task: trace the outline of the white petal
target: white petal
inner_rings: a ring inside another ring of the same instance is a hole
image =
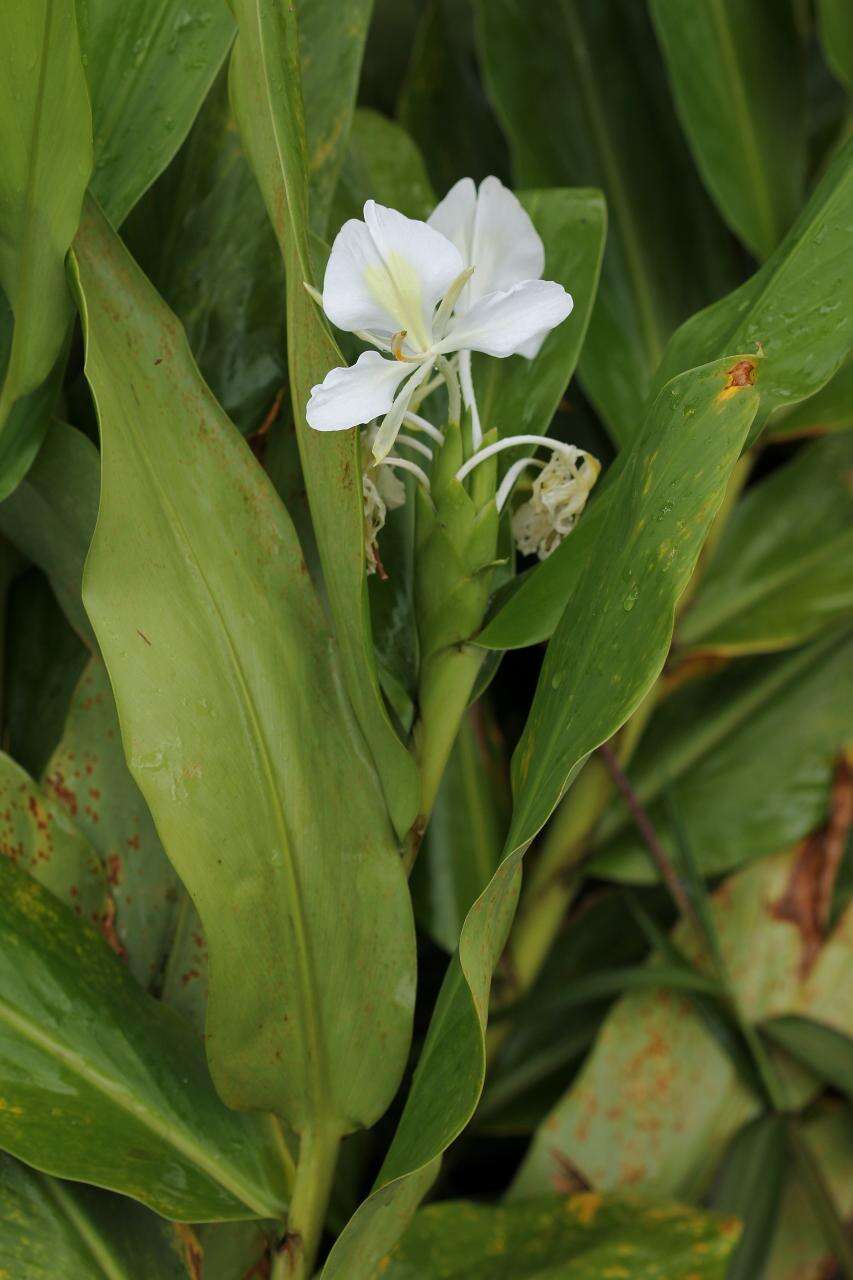
[[[368,330],[386,339],[405,329],[409,337],[405,347],[410,353],[427,348],[431,342],[431,320],[437,302],[463,268],[458,250],[435,229],[369,200],[364,206],[364,222],[353,219],[344,224],[333,245],[325,275],[323,295],[324,310],[333,323],[344,330]]]
[[[463,178],[454,184],[427,220],[428,225],[442,234],[453,243],[460,253],[466,266],[470,265],[470,251],[473,237],[474,219],[477,201],[477,190],[472,178]]]
[[[525,357],[530,360],[534,359],[538,354],[550,330],[550,328],[537,333],[528,341],[518,347],[516,353]]]
[[[514,193],[505,187],[498,178],[491,176],[482,181],[478,194],[471,250],[471,264],[475,269],[465,301],[467,305],[492,292],[506,290],[522,282],[541,278],[545,262],[544,245],[529,216]]]
[[[368,351],[361,354],[354,366],[332,369],[322,383],[313,387],[306,411],[308,425],[319,431],[341,430],[365,423],[386,413],[391,408],[398,385],[410,371],[412,366],[398,361],[387,360],[376,352]]]
[[[432,361],[426,361],[415,370],[400,390],[381,424],[372,444],[372,452],[375,459],[380,461],[388,455],[400,430],[404,416],[408,410],[413,394],[425,379],[432,368]]]
[[[465,314],[454,317],[445,338],[437,348],[443,352],[470,349],[498,357],[505,357],[529,348],[533,340],[544,335],[563,321],[570,314],[573,304],[571,296],[557,282],[533,280],[521,283],[506,291],[492,293],[476,302]]]
[[[471,179],[463,179],[456,183],[429,218],[429,224],[444,234],[459,250],[467,266],[474,266],[474,274],[460,300],[457,311],[467,310],[475,301],[491,292],[506,290],[523,281],[540,278],[544,269],[545,254],[543,244],[529,216],[516,196],[495,177],[491,176],[482,181],[478,193]]]

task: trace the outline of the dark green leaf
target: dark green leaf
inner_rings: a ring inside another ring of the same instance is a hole
[[[95,169],[90,188],[114,225],[119,226],[142,194],[165,168],[180,147],[223,60],[234,33],[234,23],[224,0],[187,0],[178,7],[167,0],[125,0],[118,6],[111,0],[78,0],[80,38],[91,100],[94,131]]]
[[[790,0],[699,0],[687,6],[679,0],[652,0],[651,8],[675,96],[676,105],[700,172],[727,222],[760,259],[771,253],[798,213],[802,200],[806,163],[805,62]]]
[[[788,1165],[787,1120],[781,1116],[770,1114],[748,1124],[735,1136],[725,1156],[718,1182],[714,1189],[712,1203],[715,1208],[739,1218],[745,1225],[726,1274],[726,1280],[752,1280],[763,1274],[776,1227]]]
[[[853,16],[846,0],[818,0],[818,9],[821,37],[829,64],[838,78],[848,89],[853,91]]]
[[[732,284],[731,255],[723,227],[699,183],[675,121],[645,4],[630,0],[548,0],[532,5],[523,0],[481,0],[478,10],[487,83],[509,139],[517,186],[600,186],[608,203],[610,227],[598,298],[579,365],[583,386],[620,443],[629,440],[640,424],[639,409],[672,330],[681,320]],[[718,349],[691,363],[697,365],[723,353]],[[735,341],[727,350],[743,350],[745,344]]]
[[[798,219],[767,263],[736,291],[689,319],[676,333],[668,345],[653,385],[658,389],[679,372],[731,350],[753,351],[759,346],[765,355],[761,375],[761,408],[751,435],[756,435],[769,413],[785,404],[791,404],[815,393],[830,379],[848,353],[853,335],[853,276],[846,268],[849,224],[853,215],[853,139],[849,139],[838,153]]]
[[[682,819],[699,865],[705,875],[721,872],[784,846],[804,836],[824,819],[836,756],[845,743],[853,711],[848,673],[851,655],[851,634],[835,632],[809,646],[778,658],[753,659],[678,689],[655,713],[640,743],[630,769],[631,782],[666,849],[675,848],[671,820],[663,795],[668,787],[676,788]],[[650,879],[648,860],[624,804],[615,802],[599,826],[594,873],[637,882]]]
[[[823,1080],[853,1098],[853,1039],[831,1027],[805,1017],[792,1015],[769,1020],[761,1025],[761,1032]]]
[[[651,1205],[624,1197],[604,1197],[589,1191],[562,1199],[551,1197],[500,1207],[453,1201],[431,1206],[417,1214],[405,1237],[392,1252],[382,1272],[384,1280],[550,1280],[598,1280],[602,1277],[626,1275],[638,1280],[724,1280],[726,1263],[739,1235],[737,1220],[672,1205]]]
[[[75,232],[92,164],[92,121],[80,53],[74,0],[34,0],[28,5],[4,5],[0,11],[0,174],[0,284],[15,320],[6,368],[0,363],[0,497],[5,497],[25,472],[38,449],[47,421],[38,400],[23,400],[46,382],[61,354],[72,312],[65,275],[65,256]]]
[[[95,648],[94,636],[83,607],[81,593],[83,565],[95,523],[99,494],[99,461],[97,451],[89,440],[73,427],[54,421],[29,472],[13,493],[0,506],[0,529],[10,541],[45,573],[67,618],[83,641],[91,648]]]
[[[9,1156],[1,1156],[0,1163],[0,1272],[13,1280],[53,1280],[60,1275],[68,1280],[165,1280],[189,1280],[182,1256],[181,1242],[175,1228],[131,1200],[96,1189],[54,1179],[24,1165]]]
[[[0,1110],[0,1146],[41,1170],[122,1191],[169,1217],[184,1220],[282,1216],[286,1189],[268,1121],[228,1111],[215,1094],[197,1035],[175,1014],[145,995],[96,933],[79,922],[50,893],[7,860],[0,857],[0,1084],[4,1105]]]
[[[768,425],[768,437],[774,441],[853,429],[853,359],[849,359],[820,391],[788,410],[783,409],[771,419]]]
[[[332,207],[329,229],[330,241],[347,218],[361,218],[365,201],[372,198],[413,218],[425,220],[437,204],[420,150],[414,141],[400,125],[371,110],[360,108],[355,111],[349,141]]]
[[[676,643],[687,648],[725,655],[770,651],[803,643],[853,611],[853,585],[849,568],[853,554],[853,496],[847,479],[853,467],[853,436],[845,433],[812,444],[759,485],[749,490],[732,514],[679,628]]]
[[[470,177],[477,181],[493,173],[505,179],[509,167],[506,146],[479,79],[475,63],[473,7],[471,0],[426,0],[411,48],[411,56],[398,103],[399,117],[423,151],[434,186],[441,196],[460,178]]]

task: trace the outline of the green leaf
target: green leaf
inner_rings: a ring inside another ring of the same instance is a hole
[[[99,463],[97,451],[88,438],[71,426],[53,421],[34,463],[15,491],[0,506],[0,530],[15,546],[44,571],[65,614],[79,636],[91,648],[95,648],[94,636],[82,604],[81,590],[83,565],[96,519],[99,494]]]
[[[43,791],[6,753],[0,753],[0,853],[20,866],[69,906],[77,916],[101,928],[110,917],[108,891],[103,865],[87,839],[71,820],[63,807],[47,789]]]
[[[848,738],[853,710],[848,672],[853,640],[849,632],[831,634],[807,647],[775,659],[754,659],[679,688],[655,713],[637,749],[630,768],[630,780],[666,849],[675,849],[675,835],[664,792],[671,787],[677,794],[681,818],[703,873],[723,872],[803,837],[821,822],[826,812],[835,759]],[[595,874],[643,883],[651,878],[647,856],[624,804],[615,800],[597,830],[597,855],[591,865]]]
[[[521,855],[557,802],[567,780],[587,754],[619,728],[659,672],[669,646],[675,603],[689,576],[756,407],[757,393],[749,386],[727,388],[729,361],[689,373],[664,392],[656,422],[640,436],[631,464],[625,468],[622,501],[612,505],[577,592],[577,604],[547,652],[538,693],[513,764],[515,808],[504,860],[465,918],[457,954],[450,962],[397,1132],[372,1192],[342,1233],[324,1268],[324,1280],[363,1280],[398,1236],[410,1214],[436,1175],[440,1154],[468,1123],[481,1094],[485,1070],[484,1037],[492,970],[503,948],[518,896]],[[673,435],[666,451],[660,435],[669,426]],[[543,745],[533,746],[544,720]]]
[[[150,988],[158,979],[169,948],[176,913],[183,893],[180,881],[164,853],[145,802],[129,772],[123,755],[118,717],[106,670],[99,658],[93,656],[82,675],[70,707],[63,736],[44,771],[44,791],[61,807],[98,855],[107,872],[116,907],[115,930],[131,971],[143,988]]]
[[[324,236],[329,211],[348,142],[350,125],[373,0],[295,0],[296,23],[298,27],[302,89],[305,105],[307,172],[310,190],[310,218],[312,231]],[[235,11],[240,18],[242,0],[237,0]]]
[[[437,204],[419,147],[402,126],[372,110],[359,108],[354,113],[348,148],[345,155],[332,207],[329,226],[329,240],[333,238],[347,218],[361,218],[365,201],[372,198],[413,218],[425,220]]]
[[[186,1020],[194,1026],[200,1035],[204,1035],[209,981],[209,959],[207,947],[198,913],[189,896],[185,893],[177,911],[175,927],[163,980],[161,999],[170,1006],[178,1010]]]
[[[738,0],[701,0],[687,7],[678,0],[652,0],[651,8],[681,120],[702,177],[729,225],[760,259],[769,256],[801,208],[806,166],[805,62],[790,0],[753,0],[746,6]]]
[[[651,378],[674,326],[733,283],[732,255],[721,223],[697,179],[675,121],[645,5],[629,0],[546,0],[533,6],[523,0],[481,0],[477,8],[486,82],[510,143],[516,185],[524,187],[573,186],[601,188],[607,201],[610,225],[597,302],[580,362],[580,376],[586,391],[620,444],[628,441],[638,428],[638,406],[644,402]],[[722,353],[718,350],[691,362],[694,366]],[[745,344],[734,342],[727,350],[743,350]]]
[[[426,0],[417,29],[409,43],[411,55],[398,101],[399,118],[422,149],[433,183],[442,196],[459,178],[470,177],[478,182],[491,173],[505,177],[508,165],[505,143],[476,71],[473,11],[471,0]]]
[[[597,290],[605,237],[606,212],[601,192],[580,190],[543,190],[518,193],[521,200],[545,246],[544,277],[561,283],[573,296],[575,306],[568,321],[551,332],[533,361],[519,355],[500,360],[475,355],[473,363],[477,399],[484,430],[497,428],[499,436],[523,433],[545,434],[572,375],[584,343]]]
[[[508,843],[513,848],[528,842],[548,818],[581,761],[627,719],[651,687],[668,653],[677,601],[692,574],[696,560],[757,407],[758,393],[752,385],[730,385],[735,358],[694,370],[667,386],[658,398],[624,465],[585,567],[548,648],[527,724],[513,758],[514,815]],[[598,584],[606,576],[606,590]]]
[[[293,10],[266,0],[237,0],[236,9],[240,30],[231,63],[231,91],[237,120],[285,260],[287,280],[287,323],[292,404],[300,452],[326,588],[340,650],[346,688],[376,764],[395,829],[403,837],[415,819],[420,798],[416,765],[393,728],[380,691],[372,641],[364,568],[361,463],[357,432],[316,433],[306,425],[304,413],[311,387],[343,360],[303,282],[313,280],[308,216],[309,200],[297,28]],[[347,40],[358,38],[342,23],[333,28]],[[345,82],[340,85],[344,103],[351,86]],[[325,54],[334,62],[332,46]]]
[[[628,994],[610,1009],[591,1054],[563,1097],[541,1123],[512,1191],[517,1198],[543,1193],[566,1160],[597,1189],[628,1187],[648,1195],[696,1197],[706,1192],[727,1145],[743,1124],[755,1118],[764,1109],[757,1094],[746,1088],[730,1055],[722,1048],[691,1001],[664,991]],[[815,958],[804,931],[778,908],[798,870],[798,849],[762,861],[724,882],[712,897],[713,916],[723,958],[742,1019],[750,1025],[794,1011],[826,1021],[834,989],[837,1009],[832,1021],[853,1031],[853,999],[838,1000],[838,985],[853,944],[853,911],[845,915]],[[780,1061],[775,1064],[791,1108],[804,1106],[821,1088],[813,1076]],[[680,923],[672,935],[674,943],[695,962],[701,948],[687,925]]]
[[[460,931],[467,912],[491,878],[498,865],[508,818],[506,799],[506,761],[499,728],[483,703],[465,713],[440,787],[411,882],[418,924],[445,950],[452,952],[458,944]]]
[[[63,349],[72,312],[65,276],[64,260],[77,226],[81,205],[92,164],[92,123],[81,59],[73,0],[34,0],[29,6],[5,5],[0,16],[0,145],[4,159],[0,173],[0,284],[14,315],[14,328],[5,373],[0,362],[0,497],[5,497],[26,470],[38,448],[47,422],[43,413],[32,413],[22,398],[37,390],[48,378]]]
[[[778,1227],[765,1272],[766,1280],[820,1280],[832,1245],[825,1235],[823,1224],[817,1217],[799,1164],[792,1163],[779,1217]],[[853,1111],[845,1106],[824,1104],[817,1113],[798,1125],[801,1141],[807,1144],[831,1190],[840,1217],[846,1221],[853,1210]]]
[[[66,621],[43,574],[32,568],[11,585],[6,610],[3,716],[3,742],[11,756],[33,776],[39,776],[61,735],[70,699],[88,656],[87,651]]]
[[[853,550],[853,497],[847,479],[853,465],[853,437],[846,433],[816,442],[745,495],[726,524],[722,537],[677,632],[678,645],[714,654],[735,655],[776,650],[804,642],[849,615],[853,607],[853,590],[847,570]]]
[[[188,0],[178,7],[165,0],[125,0],[118,6],[111,0],[78,0],[80,35],[91,102],[94,131],[95,168],[90,187],[113,225],[120,226],[133,206],[178,151],[212,83],[233,38],[234,22],[223,0]]]
[[[820,33],[827,59],[835,75],[848,90],[853,91],[853,17],[845,0],[818,0],[818,9]]]
[[[122,232],[125,242],[162,297],[181,320],[203,377],[232,421],[246,435],[260,427],[287,377],[284,343],[284,277],[279,251],[258,186],[242,148],[229,105],[227,77],[224,68],[201,109],[187,140],[172,165],[131,214]]]
[[[712,1199],[713,1207],[743,1220],[744,1228],[726,1273],[726,1280],[751,1280],[763,1274],[778,1219],[788,1164],[787,1119],[770,1113],[750,1123],[736,1134],[726,1154]]]
[[[626,1197],[602,1197],[593,1193],[580,1193],[563,1200],[551,1196],[517,1204],[496,1207],[465,1202],[444,1202],[419,1211],[402,1242],[392,1251],[382,1272],[383,1280],[523,1280],[595,1280],[608,1276],[626,1276],[639,1280],[725,1280],[726,1262],[740,1234],[737,1220],[674,1205],[651,1205]]]
[[[848,353],[853,335],[853,279],[845,269],[848,229],[853,212],[853,139],[849,139],[838,153],[798,219],[767,263],[737,290],[688,320],[671,338],[653,384],[660,389],[675,374],[731,350],[751,351],[760,346],[765,356],[761,379],[761,409],[752,433],[755,437],[769,412],[812,395],[830,379]]]
[[[84,1280],[187,1280],[188,1273],[181,1256],[180,1241],[174,1227],[130,1200],[95,1189],[49,1177],[5,1155],[0,1157],[0,1273],[16,1280],[53,1280],[58,1276]]]
[[[853,429],[853,359],[848,359],[821,390],[804,401],[788,410],[783,409],[769,421],[767,432],[768,438],[773,441],[791,439],[800,436],[816,435]]]
[[[769,1020],[761,1025],[761,1032],[823,1080],[853,1098],[853,1039],[830,1027],[808,1018],[792,1015]]]
[[[177,1220],[198,1220],[282,1216],[286,1194],[281,1163],[274,1149],[272,1121],[229,1111],[218,1098],[209,1077],[200,1040],[181,1018],[143,993],[102,939],[36,882],[6,859],[0,859],[0,1082],[4,1104],[0,1111],[0,1146],[45,1172],[118,1190]]]
[[[74,247],[86,339],[86,372],[95,397],[102,434],[102,498],[85,577],[84,597],[114,688],[130,769],[148,804],[165,848],[199,910],[212,959],[206,1045],[218,1088],[232,1106],[276,1110],[299,1132],[318,1118],[341,1132],[374,1122],[393,1096],[408,1052],[414,989],[414,941],[409,895],[376,777],[342,688],[336,655],[289,519],[266,476],[200,379],[179,326],[98,212],[89,207]],[[174,404],[184,406],[177,425]]]

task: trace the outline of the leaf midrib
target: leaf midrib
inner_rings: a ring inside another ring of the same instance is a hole
[[[731,87],[731,101],[738,123],[740,144],[746,153],[746,168],[751,177],[756,210],[765,240],[764,248],[772,248],[778,240],[778,230],[774,214],[772,197],[767,180],[766,172],[761,162],[761,150],[756,133],[754,121],[748,105],[743,77],[738,61],[729,18],[725,10],[723,0],[708,0],[710,17],[717,34],[723,67],[727,73],[727,79]]]
[[[568,35],[568,47],[606,180],[606,196],[620,230],[628,268],[629,278],[637,307],[639,325],[650,373],[659,365],[664,349],[664,339],[654,305],[652,288],[637,228],[631,213],[631,203],[627,195],[594,76],[590,74],[590,60],[586,38],[574,6],[574,0],[561,0],[561,10]]]
[[[106,1280],[134,1280],[116,1257],[112,1250],[68,1192],[62,1181],[47,1174],[42,1177],[42,1184],[46,1193],[77,1235]]]
[[[256,1199],[256,1194],[222,1168],[220,1164],[192,1142],[174,1118],[167,1123],[147,1106],[90,1063],[77,1051],[47,1033],[19,1010],[12,1007],[0,995],[0,1022],[52,1059],[59,1062],[97,1093],[103,1096],[114,1106],[140,1122],[152,1134],[222,1188],[261,1217],[270,1216],[271,1206]]]

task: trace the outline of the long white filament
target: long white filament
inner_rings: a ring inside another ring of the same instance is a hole
[[[414,475],[420,484],[429,492],[430,490],[430,482],[428,477],[421,467],[409,460],[392,455],[388,455],[374,464],[376,466],[387,466],[404,470]]]
[[[546,464],[541,460],[534,457],[528,457],[517,461],[509,468],[495,496],[495,501],[498,512],[501,512],[513,488],[523,471],[530,466],[544,468]]]
[[[432,462],[433,456],[433,451],[421,441],[405,433],[401,432],[397,434],[396,443],[406,445],[423,455]]]
[[[436,427],[426,419],[412,412],[407,412],[404,416],[404,422],[414,429],[419,430],[430,437],[438,444],[444,445],[444,435],[442,431]]]
[[[464,350],[459,353],[459,373],[463,400],[466,407],[471,412],[472,438],[472,445],[475,450],[479,449],[483,435],[473,383],[471,360],[471,351]]]
[[[555,452],[560,452],[572,460],[581,452],[576,447],[548,437],[524,434],[497,441],[476,453],[464,463],[457,472],[455,478],[461,481],[486,459],[504,450],[526,444],[548,448]]]

